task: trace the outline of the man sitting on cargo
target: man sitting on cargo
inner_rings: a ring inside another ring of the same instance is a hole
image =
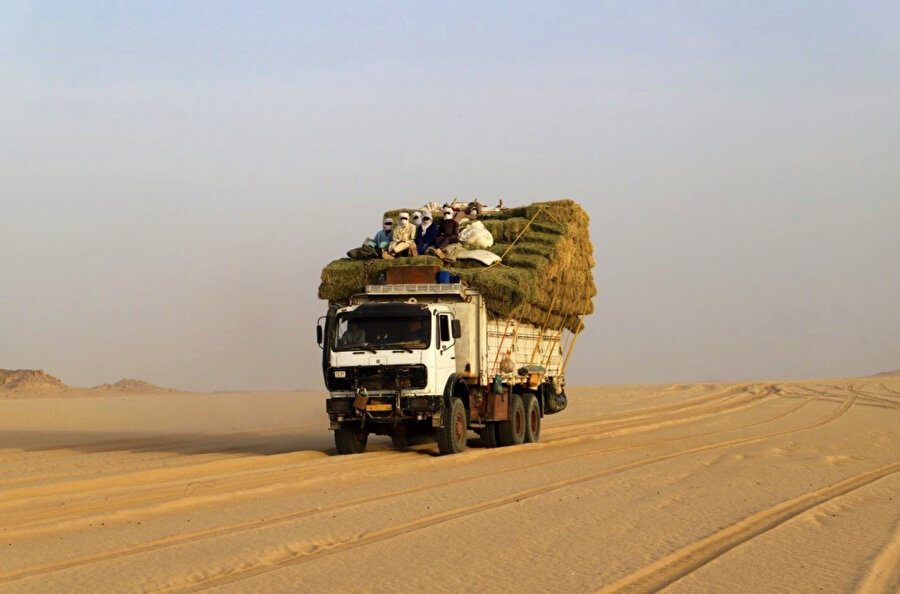
[[[432,215],[430,210],[426,209],[422,211],[422,224],[417,228],[415,240],[417,252],[419,254],[424,254],[429,248],[433,248],[437,237],[437,227],[432,224]]]
[[[439,258],[446,261],[455,261],[456,255],[461,248],[459,240],[459,227],[458,223],[454,218],[455,213],[451,207],[445,206],[443,212],[444,217],[439,226],[438,233],[435,243],[434,254]]]
[[[391,218],[385,218],[383,221],[383,228],[376,233],[375,238],[366,242],[366,245],[375,248],[379,255],[385,249],[389,246],[393,236],[394,220]]]
[[[355,248],[347,252],[348,257],[352,259],[366,259],[382,257],[382,252],[391,244],[394,222],[392,218],[385,218],[383,222],[383,228],[377,232],[373,239],[366,238],[360,248]]]
[[[399,216],[399,226],[393,231],[392,239],[387,249],[382,251],[382,259],[390,260],[395,257],[412,256],[417,256],[415,242],[416,227],[409,222],[409,214],[405,212],[401,212]]]

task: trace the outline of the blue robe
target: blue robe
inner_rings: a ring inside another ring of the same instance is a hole
[[[419,226],[416,231],[416,235],[415,239],[417,252],[419,255],[424,254],[429,247],[434,247],[438,232],[437,226],[433,222],[423,234],[423,226]]]
[[[376,233],[376,234],[373,240],[367,243],[370,247],[374,247],[379,249],[383,249],[387,248],[391,241],[393,232],[392,231],[386,232],[383,228]]]

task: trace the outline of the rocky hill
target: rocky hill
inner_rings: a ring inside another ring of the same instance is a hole
[[[124,379],[112,384],[104,384],[90,388],[83,388],[70,386],[42,370],[10,370],[0,369],[0,397],[13,397],[68,395],[88,395],[102,393],[158,394],[163,393],[178,393],[178,390],[160,387],[142,380],[134,379]]]
[[[174,393],[179,391],[173,389],[160,387],[139,379],[123,379],[113,384],[103,384],[92,388],[92,390],[99,391],[107,391],[136,393]]]
[[[63,391],[70,388],[59,379],[46,373],[42,370],[10,370],[0,369],[0,390],[11,391],[40,390],[48,390]]]

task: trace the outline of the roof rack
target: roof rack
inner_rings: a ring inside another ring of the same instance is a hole
[[[466,292],[466,286],[462,283],[433,283],[429,284],[400,284],[366,285],[366,294],[451,294],[465,296]]]

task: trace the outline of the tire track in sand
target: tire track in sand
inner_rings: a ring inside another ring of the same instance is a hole
[[[857,586],[856,593],[867,594],[874,592],[895,592],[900,590],[900,521],[897,521],[891,538],[878,555],[861,583]]]
[[[611,585],[598,590],[601,594],[624,593],[649,593],[656,592],[682,578],[738,546],[767,532],[810,509],[882,479],[900,470],[900,462],[895,462],[880,468],[860,474],[820,489],[809,492],[752,515],[720,531],[684,547]],[[894,563],[900,552],[889,546],[885,559],[885,563]]]
[[[576,419],[554,423],[552,428],[569,429],[576,429],[581,426],[589,425],[594,426],[598,424],[637,420],[644,418],[655,418],[662,414],[675,413],[689,409],[698,408],[721,401],[725,401],[736,394],[755,394],[754,390],[762,391],[773,386],[765,384],[751,384],[743,383],[728,387],[685,400],[643,408],[636,410],[605,415],[601,421],[589,419]]]
[[[71,559],[61,562],[0,574],[0,583],[14,581],[28,577],[102,561],[111,560],[169,547],[195,542],[294,521],[320,513],[329,513],[380,501],[387,497],[393,497],[446,487],[447,481],[435,482],[385,494],[381,493],[348,501],[309,508],[263,520],[256,520],[228,525],[207,530],[173,536],[126,548]],[[639,449],[648,445],[655,445],[743,429],[768,423],[792,414],[816,399],[812,398],[804,401],[791,409],[759,421],[737,427],[696,434],[675,439],[655,441],[643,444],[598,449],[536,463],[532,462],[500,470],[471,475],[455,480],[452,484],[459,484],[489,477],[556,464],[578,458],[626,450]],[[31,535],[45,531],[38,529],[20,531]],[[215,501],[216,496],[203,500],[207,503]],[[15,536],[17,532],[10,532],[6,536]],[[97,517],[92,516],[91,520],[100,521]],[[112,514],[103,516],[108,519]]]
[[[317,513],[324,513],[366,504],[384,498],[386,494],[380,494],[371,497],[303,510],[263,521],[252,521],[155,541],[134,547],[107,552],[22,571],[11,572],[0,576],[0,581],[12,581],[30,576],[105,560],[109,560],[163,548],[217,537],[252,529],[293,521]],[[808,404],[818,399],[818,397],[806,399],[791,409],[752,423],[735,427],[695,434],[689,436],[620,447],[596,449],[535,464],[531,463],[501,470],[505,473],[557,463],[577,458],[598,455],[615,451],[627,450],[725,432],[737,431],[771,422],[794,413]],[[437,484],[430,484],[388,494],[393,496],[444,487],[447,483],[441,482]],[[461,478],[454,483],[466,482],[497,475],[497,471]],[[222,497],[212,496],[197,504],[213,503]],[[705,414],[681,414],[687,418],[692,419],[710,415]],[[116,512],[101,515],[109,520]],[[546,447],[546,444],[536,444],[532,447]],[[26,532],[45,532],[48,530],[31,530]],[[745,408],[750,405],[745,404],[735,408]],[[141,513],[145,515],[149,510],[144,508]],[[611,431],[606,431],[597,436],[598,438]],[[260,494],[255,490],[251,489],[252,494]],[[502,450],[511,453],[514,450]]]
[[[154,469],[144,469],[128,473],[35,487],[29,486],[0,492],[0,509],[10,513],[17,509],[29,509],[27,520],[16,525],[19,530],[46,527],[74,516],[85,522],[87,517],[109,516],[117,511],[132,509],[137,505],[150,506],[172,502],[179,493],[197,484],[216,484],[215,491],[226,493],[228,498],[233,498],[236,492],[271,491],[274,484],[286,484],[304,462],[286,465],[275,456],[262,465],[254,459],[246,458],[215,460],[192,466],[182,465],[163,469],[168,478],[162,477]],[[553,439],[554,430],[546,431],[545,440],[537,446],[544,448],[558,446],[587,435],[598,438],[628,429],[648,431],[676,424],[682,424],[730,410],[737,410],[765,399],[771,393],[767,390],[739,393],[739,397],[720,402],[725,397],[748,386],[734,386],[726,390],[729,394],[718,393],[713,401],[698,407],[694,401],[687,409],[668,406],[669,414],[661,418],[648,415],[646,408],[617,421],[603,420],[585,423],[575,431],[569,431],[560,439]],[[329,480],[358,465],[368,473],[396,467],[396,460],[387,460],[375,466],[368,460],[342,459],[340,469],[330,465],[311,473],[304,473],[304,482]],[[84,501],[68,500],[65,507],[49,506],[42,510],[35,505],[42,500],[51,503],[57,496],[90,494],[90,498]],[[223,498],[212,494],[206,499],[193,497],[191,502],[183,500],[179,503],[195,505]],[[515,449],[501,449],[491,453],[514,453]]]
[[[102,520],[124,519],[140,511],[141,517],[166,513],[175,508],[213,504],[222,501],[233,501],[235,497],[248,498],[288,488],[294,483],[284,475],[293,475],[297,468],[294,464],[244,473],[243,481],[235,482],[234,467],[230,469],[229,476],[224,481],[222,471],[215,475],[199,477],[195,474],[190,482],[168,480],[144,485],[144,489],[152,492],[138,498],[134,487],[122,496],[117,485],[103,488],[98,485],[80,491],[89,491],[95,498],[104,493],[103,503],[86,502],[76,506],[69,500],[64,510],[54,504],[42,512],[35,507],[35,496],[28,497],[28,519],[4,535],[8,537],[20,537],[39,533],[58,532],[77,524],[98,523]],[[633,421],[629,418],[611,425],[605,420],[595,423],[596,427],[582,427],[580,431],[568,434],[561,438],[545,440],[530,447],[543,449],[565,445],[589,436],[596,441],[611,434],[650,431],[713,416],[723,411],[735,411],[758,405],[770,395],[771,389],[765,389],[761,392],[753,392],[726,405],[718,404],[698,410],[675,411],[665,420],[654,418],[652,423]],[[744,425],[677,438],[657,440],[643,444],[597,449],[565,456],[551,461],[506,469],[500,472],[513,472],[526,467],[542,466],[582,457],[667,443],[725,432],[738,431],[777,420],[795,412],[818,398],[811,398],[791,409],[765,419]],[[353,463],[368,474],[396,468],[396,461],[392,459],[372,467],[371,461],[355,458],[342,461],[340,468],[326,467],[314,474],[304,473],[302,483],[307,486],[314,482],[328,481],[350,470],[346,463]],[[177,489],[200,483],[219,483],[213,492],[202,496],[192,495],[190,499],[173,500],[172,483],[177,483]],[[518,450],[510,447],[483,453],[488,455],[515,454]],[[477,480],[482,475],[471,475],[470,480]],[[23,498],[17,497],[13,500],[24,503]],[[246,481],[255,474],[255,480]]]
[[[326,545],[319,545],[310,550],[290,552],[279,558],[269,559],[235,569],[223,568],[211,575],[188,577],[186,582],[168,584],[157,590],[161,592],[192,592],[228,584],[273,571],[281,568],[311,561],[325,556],[344,552],[469,516],[535,497],[561,489],[687,455],[752,443],[823,426],[840,418],[854,405],[855,397],[850,396],[834,413],[801,427],[690,448],[632,462],[586,475],[561,480],[548,484],[519,491],[473,505],[464,506],[401,524],[366,533],[355,538]],[[894,468],[882,476],[900,470],[900,462],[885,468]],[[874,473],[865,473],[847,481],[852,481]]]
[[[762,403],[774,393],[770,387],[757,392],[746,392],[737,397],[721,402],[708,403],[701,406],[693,406],[688,409],[677,409],[668,411],[664,414],[651,415],[643,414],[613,422],[607,420],[583,422],[573,430],[571,426],[561,428],[557,425],[544,429],[541,444],[547,445],[556,444],[561,440],[570,441],[587,436],[599,437],[622,433],[632,433],[654,430],[690,422],[709,417],[716,416],[722,413],[739,411]]]
[[[247,530],[253,530],[296,520],[319,513],[328,513],[382,500],[386,497],[409,494],[436,488],[444,488],[448,483],[441,481],[387,494],[382,493],[359,499],[306,509],[261,521],[255,520],[188,534],[169,537],[127,548],[82,557],[48,565],[10,572],[0,575],[0,583],[14,581],[28,577],[102,561],[111,560],[174,546],[225,536]],[[849,409],[851,402],[847,401],[840,409],[827,417],[798,428],[703,446],[657,457],[606,470],[575,482],[597,478],[683,455],[757,441],[780,435],[808,429],[833,421]],[[797,411],[818,398],[810,398],[789,410],[781,412],[771,417],[745,425],[679,438],[621,447],[599,449],[537,463],[529,463],[498,471],[503,474],[558,463],[577,458],[624,450],[628,450],[701,436],[744,429],[774,421]],[[461,483],[498,475],[496,471],[464,477],[452,482]],[[514,498],[534,496],[526,493],[510,496]],[[552,486],[550,490],[567,486],[568,482],[562,485]]]

